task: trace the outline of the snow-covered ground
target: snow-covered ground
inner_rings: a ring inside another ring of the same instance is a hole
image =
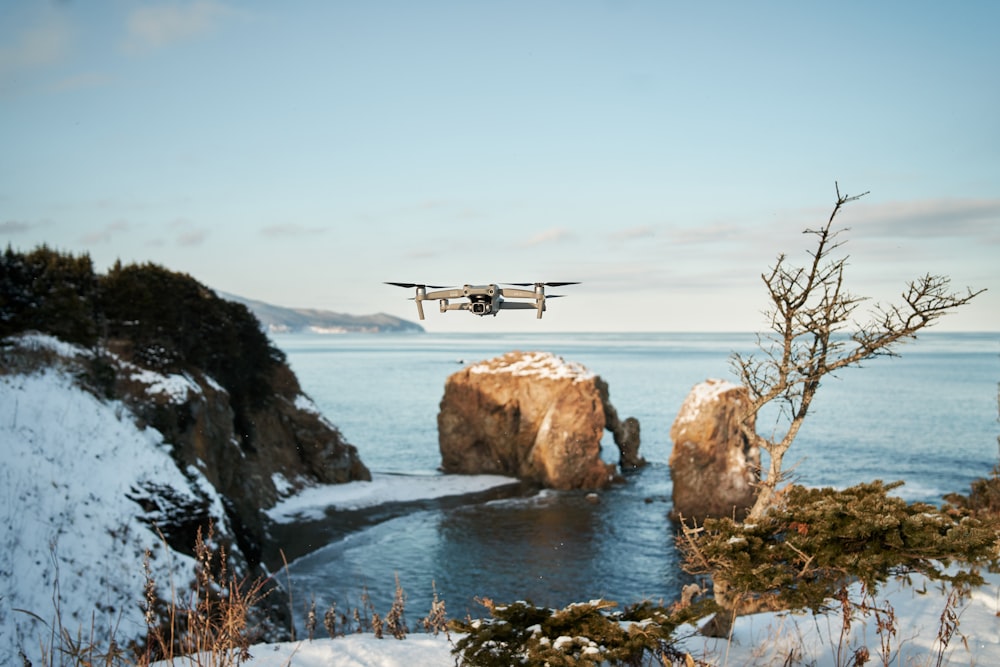
[[[54,627],[57,620],[71,632],[115,629],[119,639],[135,637],[146,632],[141,604],[144,586],[143,560],[148,549],[152,576],[164,592],[184,583],[176,578],[193,574],[193,560],[167,550],[155,533],[138,519],[138,505],[126,497],[145,481],[170,486],[181,496],[191,493],[190,483],[175,465],[158,431],[138,428],[123,403],[102,401],[78,388],[69,369],[48,369],[37,373],[0,375],[0,599],[0,651],[23,646],[30,659],[40,640],[49,641],[49,630],[38,619]],[[214,503],[210,510],[220,527],[226,524],[222,505],[206,481],[191,473]],[[70,358],[81,351],[43,336],[26,343],[51,348]]]
[[[713,665],[739,667],[754,665],[802,665],[826,667],[855,664],[851,658],[858,647],[868,647],[871,661],[867,664],[917,667],[940,665],[989,667],[1000,665],[1000,575],[988,575],[988,583],[958,605],[958,631],[943,650],[937,640],[941,615],[945,607],[947,591],[918,577],[909,585],[890,583],[876,599],[881,608],[887,603],[895,610],[897,631],[888,644],[888,663],[882,661],[882,642],[873,617],[853,620],[849,634],[842,639],[840,615],[813,616],[807,613],[765,613],[737,619],[731,641],[703,638],[690,627],[677,633],[688,636],[680,644],[695,658]],[[248,667],[451,667],[456,664],[452,652],[454,636],[414,634],[401,641],[391,638],[377,639],[369,633],[333,639],[319,639],[253,647]]]
[[[39,665],[39,641],[49,642],[49,630],[32,614],[52,625],[58,609],[63,625],[73,633],[115,627],[118,641],[143,633],[143,553],[153,551],[152,574],[162,587],[194,569],[190,559],[166,550],[153,532],[136,518],[137,505],[127,497],[133,487],[147,480],[172,486],[180,493],[191,484],[175,466],[158,431],[139,428],[123,403],[100,400],[76,386],[70,370],[51,369],[33,373],[0,375],[0,664],[14,664],[17,647],[23,647],[29,658]],[[871,618],[853,623],[850,636],[841,645],[838,615],[763,614],[737,619],[731,643],[691,635],[683,644],[696,657],[718,665],[780,665],[793,652],[799,665],[836,666],[838,644],[844,655],[863,643],[871,652],[874,664],[879,664],[880,637]],[[422,667],[449,667],[455,663],[447,637],[412,634],[406,640],[378,639],[368,634],[253,647],[250,667]],[[490,476],[417,476],[377,475],[372,482],[314,488],[280,504],[270,512],[277,521],[314,514],[330,507],[351,508],[473,492],[512,482],[509,478]],[[897,633],[892,639],[893,665],[936,665],[938,653],[937,637],[947,591],[918,579],[910,584],[890,583],[879,597],[895,608]],[[941,664],[1000,666],[1000,575],[988,575],[988,582],[958,606],[959,634],[952,638]],[[82,352],[41,336],[30,344],[49,347],[69,357]],[[217,501],[213,511],[221,525],[224,520],[221,505],[203,480],[202,490]]]
[[[841,620],[838,614],[815,616],[808,613],[764,613],[737,619],[731,641],[703,638],[691,628],[679,630],[678,636],[687,635],[680,645],[695,658],[713,665],[739,667],[754,665],[802,665],[826,667],[855,664],[852,659],[855,649],[864,646],[870,651],[870,664],[915,667],[939,665],[990,667],[1000,665],[1000,575],[988,575],[988,584],[976,590],[957,606],[958,631],[943,650],[938,640],[941,615],[945,608],[947,590],[916,576],[911,584],[891,583],[876,598],[879,607],[892,606],[896,615],[896,632],[887,645],[888,662],[883,662],[882,643],[873,615],[853,620],[848,634],[841,639]],[[451,667],[456,664],[452,652],[454,636],[414,634],[401,641],[391,638],[377,639],[369,633],[333,639],[319,639],[253,647],[248,667]]]
[[[279,522],[321,517],[326,509],[353,510],[376,506],[392,502],[405,502],[475,493],[497,487],[519,483],[515,478],[493,475],[406,475],[379,473],[372,473],[372,482],[352,482],[344,484],[310,487],[293,496],[281,501],[267,512],[270,518]]]

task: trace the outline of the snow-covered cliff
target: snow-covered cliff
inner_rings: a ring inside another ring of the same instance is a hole
[[[272,401],[254,412],[256,431],[248,437],[236,436],[225,389],[198,369],[169,373],[146,368],[104,349],[94,350],[68,344],[44,334],[28,333],[4,339],[0,345],[0,647],[21,647],[30,660],[52,642],[52,628],[63,627],[74,635],[114,636],[121,646],[144,634],[144,559],[163,599],[171,600],[171,589],[185,591],[196,569],[190,556],[198,531],[211,525],[241,575],[256,577],[266,522],[265,510],[295,491],[319,483],[368,477],[355,452],[300,391],[289,370]]]

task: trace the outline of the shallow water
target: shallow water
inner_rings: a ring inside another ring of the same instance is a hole
[[[429,610],[433,588],[446,601],[450,617],[484,613],[474,598],[488,597],[500,602],[526,598],[537,604],[556,605],[601,597],[627,604],[646,599],[674,599],[682,582],[667,515],[670,508],[669,429],[690,387],[710,377],[734,379],[728,368],[731,351],[753,352],[751,334],[524,334],[478,335],[421,334],[415,335],[276,336],[306,392],[359,450],[362,460],[375,471],[433,474],[440,462],[435,420],[446,377],[464,364],[515,350],[543,350],[585,365],[608,381],[612,400],[621,417],[636,416],[641,422],[642,454],[651,464],[592,503],[581,493],[544,492],[525,497],[521,490],[446,500],[335,514],[324,522],[283,527],[281,536],[296,554],[312,551],[290,563],[291,580],[299,601],[315,596],[319,608],[336,601],[339,608],[359,606],[364,588],[381,614],[392,601],[396,574],[407,594],[410,625]],[[904,498],[938,503],[950,491],[966,492],[971,481],[987,474],[997,459],[997,383],[1000,378],[1000,334],[929,334],[901,349],[902,358],[880,358],[826,380],[787,459],[801,484],[843,486],[876,479],[907,481],[899,492]],[[609,433],[603,441],[605,459],[615,462],[617,452]],[[763,433],[769,426],[763,418],[757,425]]]

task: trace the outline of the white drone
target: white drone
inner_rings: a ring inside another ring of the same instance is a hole
[[[563,295],[545,295],[544,288],[578,284],[578,282],[505,283],[515,287],[502,288],[498,284],[478,285],[467,285],[453,288],[442,286],[412,283],[388,282],[386,284],[416,289],[415,300],[420,321],[424,319],[422,302],[426,300],[438,300],[441,313],[451,310],[466,310],[480,316],[491,315],[496,316],[500,310],[515,309],[534,309],[537,313],[536,318],[541,319],[545,308],[546,298],[556,298]],[[449,300],[468,299],[454,304]],[[527,301],[515,301],[511,299],[522,299]],[[519,289],[523,287],[532,287],[532,289]],[[428,287],[433,291],[427,292]]]

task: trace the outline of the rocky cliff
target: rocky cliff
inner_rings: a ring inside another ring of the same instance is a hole
[[[266,540],[266,522],[263,512],[279,500],[307,486],[371,479],[370,473],[360,459],[354,446],[346,442],[337,428],[323,417],[300,387],[292,371],[282,362],[270,370],[272,394],[260,403],[246,409],[246,416],[238,420],[228,392],[216,380],[195,368],[170,374],[142,367],[113,354],[109,359],[114,369],[112,396],[123,401],[139,419],[160,431],[173,448],[173,456],[182,468],[190,466],[199,471],[222,496],[243,552],[252,562],[260,559],[262,542]],[[181,530],[181,538],[191,533]]]
[[[191,468],[205,477],[222,499],[240,545],[251,562],[257,558],[265,528],[262,512],[280,496],[308,484],[341,482],[370,478],[354,447],[345,442],[336,428],[321,416],[300,388],[281,351],[275,347],[246,306],[222,298],[190,276],[152,264],[115,264],[105,275],[95,273],[89,257],[67,255],[43,246],[26,254],[9,249],[0,256],[0,340],[38,331],[78,347],[72,356],[82,382],[106,400],[121,401],[133,417],[162,434],[182,472]],[[167,536],[177,533],[177,548],[191,548],[190,527],[203,524],[204,513],[188,504],[160,514],[177,517]],[[135,491],[145,507],[168,509],[176,496],[161,487]]]
[[[509,475],[555,489],[592,489],[605,487],[618,477],[615,466],[600,460],[601,438],[605,428],[612,430],[623,449],[623,465],[633,468],[644,463],[638,455],[638,422],[631,418],[622,423],[610,402],[608,388],[601,378],[582,366],[543,352],[511,352],[500,357],[471,365],[447,378],[438,416],[439,443],[444,472],[469,474],[488,473]]]
[[[247,409],[243,420],[238,420],[229,393],[213,378],[197,368],[172,371],[151,369],[129,358],[120,342],[90,351],[66,344],[61,349],[51,342],[40,346],[36,334],[3,339],[1,373],[36,373],[52,367],[75,376],[80,385],[111,405],[120,405],[121,417],[135,421],[140,429],[154,429],[170,451],[177,468],[192,481],[190,488],[178,489],[151,479],[132,489],[129,497],[138,504],[136,512],[163,534],[172,548],[185,553],[191,550],[198,530],[217,520],[210,508],[219,498],[232,534],[222,536],[235,542],[251,566],[259,561],[267,526],[264,512],[279,500],[309,485],[372,479],[353,446],[345,441],[336,427],[324,418],[301,390],[293,374],[283,362],[271,369],[273,395]],[[211,485],[211,493],[202,487],[203,481]]]
[[[17,512],[0,513],[1,579],[7,593],[0,601],[39,600],[37,588],[52,590],[53,567],[72,574],[74,589],[86,578],[80,569],[106,562],[112,551],[120,552],[114,580],[92,576],[109,587],[98,595],[79,596],[90,604],[113,599],[110,609],[142,599],[142,553],[165,548],[172,557],[157,559],[159,582],[175,582],[185,591],[191,571],[182,562],[194,549],[197,534],[214,527],[213,547],[226,551],[229,571],[249,581],[268,572],[260,566],[268,529],[264,512],[279,499],[309,485],[371,479],[357,452],[302,392],[281,351],[273,345],[246,306],[223,299],[191,277],[156,265],[115,265],[104,275],[95,273],[89,257],[67,255],[44,246],[26,254],[8,249],[0,255],[0,386],[5,423],[0,429],[7,469],[33,472],[3,475],[17,503],[32,503],[40,509],[30,519],[31,535],[16,528],[25,519]],[[280,590],[263,600],[268,624],[280,639],[289,619]],[[178,570],[163,577],[165,563],[178,560]],[[5,614],[0,607],[0,637],[6,637]],[[61,539],[68,553],[55,554],[55,538]],[[53,562],[40,550],[48,543]],[[20,585],[12,594],[11,579]]]

